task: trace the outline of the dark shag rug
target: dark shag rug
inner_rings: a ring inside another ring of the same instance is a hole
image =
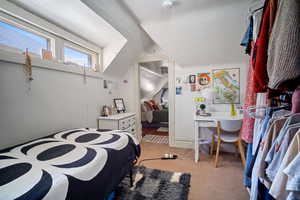
[[[144,166],[134,167],[134,186],[130,189],[130,181],[129,177],[126,177],[119,186],[118,190],[116,192],[116,199],[119,200],[181,200],[187,200],[189,191],[191,175],[186,173],[182,173],[166,171],[161,171],[163,170],[145,168]]]

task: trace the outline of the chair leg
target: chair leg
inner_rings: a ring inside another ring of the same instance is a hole
[[[243,144],[242,146],[242,141],[240,140],[238,140],[237,144],[238,142],[238,146],[241,158],[243,167],[245,168],[246,164],[245,156],[244,149]]]
[[[213,134],[212,138],[212,142],[211,145],[210,154],[212,157],[213,153],[215,144],[215,138]]]
[[[220,148],[221,144],[221,140],[219,139],[218,138],[217,148],[215,162],[215,167],[217,168],[218,161]]]

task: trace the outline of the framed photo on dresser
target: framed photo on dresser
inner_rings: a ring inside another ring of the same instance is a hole
[[[114,102],[116,109],[118,113],[125,113],[126,111],[124,102],[123,98],[117,98],[113,100],[115,101]]]

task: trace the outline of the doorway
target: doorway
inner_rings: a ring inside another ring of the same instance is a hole
[[[168,63],[163,60],[157,60],[159,61],[140,62],[138,66],[139,68],[139,89],[140,97],[139,101],[141,108],[142,141],[147,142],[161,144],[169,144],[169,84]]]

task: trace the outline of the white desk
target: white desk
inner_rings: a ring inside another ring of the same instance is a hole
[[[194,130],[195,154],[195,162],[198,162],[199,158],[199,145],[204,144],[210,144],[211,142],[210,140],[204,139],[203,140],[203,135],[201,135],[201,131],[199,131],[200,127],[216,127],[217,125],[216,121],[217,122],[219,120],[242,120],[244,115],[230,116],[229,112],[211,112],[212,115],[210,116],[199,116],[195,115],[194,118]]]

